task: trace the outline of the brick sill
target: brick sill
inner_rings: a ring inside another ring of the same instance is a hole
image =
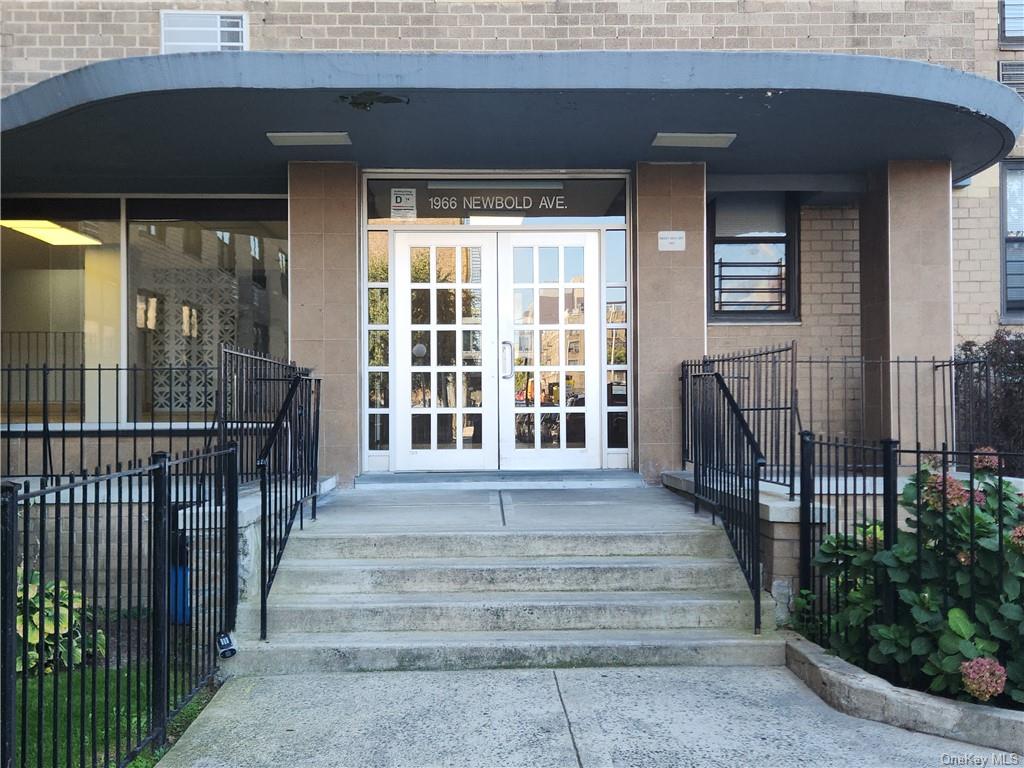
[[[802,326],[802,321],[797,320],[793,321],[711,321],[707,323],[707,327],[747,327],[770,326]]]

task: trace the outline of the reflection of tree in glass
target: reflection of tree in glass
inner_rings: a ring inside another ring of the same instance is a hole
[[[371,324],[377,324],[384,325],[388,324],[388,289],[384,288],[370,288],[368,292],[368,322]]]
[[[369,232],[368,237],[368,250],[369,262],[368,277],[370,282],[388,282],[388,232]]]
[[[413,247],[410,253],[410,275],[412,283],[430,283],[430,251],[429,247]]]

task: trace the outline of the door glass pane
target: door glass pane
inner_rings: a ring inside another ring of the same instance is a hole
[[[627,310],[626,299],[626,287],[612,287],[607,289],[606,294],[606,319],[608,323],[625,323]]]
[[[368,333],[368,362],[370,366],[387,366],[389,358],[389,332],[385,330],[370,330]]]
[[[438,450],[453,449],[457,448],[457,415],[453,413],[436,415],[437,433],[437,446]]]
[[[534,366],[534,339],[535,335],[533,331],[516,331],[515,366]]]
[[[515,247],[513,250],[513,281],[516,283],[533,283],[533,249],[530,247]]]
[[[481,343],[481,331],[462,331],[462,364],[466,366],[479,366],[482,364]]]
[[[542,324],[557,324],[559,311],[558,305],[559,301],[559,290],[556,288],[543,288],[539,290],[539,322]]]
[[[410,292],[410,315],[412,324],[430,324],[430,289],[412,289]]]
[[[430,331],[411,331],[411,364],[414,366],[429,366],[431,358],[430,351]]]
[[[566,364],[573,366],[585,365],[584,331],[580,330],[573,330],[565,332],[566,342]]]
[[[564,283],[582,283],[584,279],[584,248],[577,246],[564,247]]]
[[[379,324],[386,325],[388,322],[388,288],[368,288],[368,322],[371,324]]]
[[[555,283],[559,282],[558,247],[540,247],[538,250],[538,282],[543,283]]]
[[[586,417],[585,413],[567,413],[565,416],[565,448],[586,448]]]
[[[430,373],[411,373],[411,395],[410,402],[412,408],[429,408],[431,402],[430,379]]]
[[[369,437],[368,444],[369,450],[388,450],[389,446],[389,414],[369,414]]]
[[[477,413],[463,414],[463,449],[482,449],[482,414]]]
[[[607,436],[608,448],[628,448],[628,414],[625,412],[611,412],[607,414]]]
[[[441,283],[453,283],[455,280],[455,247],[438,247],[436,250],[436,282]]]
[[[624,230],[612,230],[605,233],[605,282],[610,283],[626,283],[626,234]]]
[[[388,232],[372,231],[368,233],[368,276],[369,282],[388,282]]]
[[[418,450],[431,449],[431,418],[430,414],[415,414],[411,416],[411,440],[412,448]]]
[[[560,374],[557,372],[542,372],[541,377],[540,402],[541,407],[557,407],[560,403],[559,393],[560,385]]]
[[[566,324],[581,325],[585,322],[584,301],[584,288],[580,287],[568,288],[564,290],[563,320]]]
[[[627,342],[625,329],[608,329],[606,332],[606,359],[608,364],[613,365],[626,365],[627,359]]]
[[[449,325],[455,324],[456,320],[455,305],[455,289],[438,289],[436,292],[436,324]]]
[[[465,373],[462,375],[463,383],[463,407],[480,407],[483,405],[482,398],[482,374],[478,372],[473,373]]]
[[[388,408],[388,373],[375,371],[368,374],[368,405],[372,408]]]
[[[524,371],[515,371],[515,403],[516,407],[532,407],[534,400],[534,377],[532,372]]]
[[[456,363],[456,331],[437,331],[437,360],[436,365],[441,366],[454,366]]]
[[[540,359],[540,364],[546,366],[555,366],[559,365],[560,356],[559,339],[559,331],[540,331],[541,340]]]
[[[481,321],[481,293],[479,289],[462,289],[462,322],[466,324],[479,324]]]
[[[557,413],[546,413],[541,415],[540,438],[541,448],[560,448],[560,436],[561,416]]]
[[[452,372],[439,372],[437,375],[437,386],[436,393],[437,407],[442,408],[453,408],[457,407],[456,398],[456,373]]]
[[[513,294],[514,304],[514,322],[517,324],[532,324],[534,321],[534,292],[532,288],[527,289],[515,289]]]
[[[627,371],[607,371],[607,405],[612,406],[624,406],[628,405]]]
[[[515,445],[517,449],[525,448],[530,449],[535,448],[534,418],[534,414],[530,413],[518,414],[515,417]]]
[[[461,273],[462,283],[479,283],[481,279],[481,252],[479,247],[464,247],[460,250],[462,254],[461,259],[462,264]]]
[[[585,406],[585,378],[584,371],[571,371],[565,373],[565,403],[566,407],[581,407]]]
[[[414,247],[410,249],[410,278],[412,283],[426,283],[430,282],[430,247]]]

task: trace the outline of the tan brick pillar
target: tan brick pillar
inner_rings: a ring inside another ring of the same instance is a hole
[[[662,470],[681,469],[681,415],[679,365],[682,360],[704,354],[706,346],[705,168],[703,164],[666,164],[640,163],[637,168],[636,247],[636,347],[635,362],[638,382],[636,439],[639,470],[649,482],[659,482]],[[685,231],[685,251],[659,251],[659,231]]]
[[[868,423],[882,426],[870,431],[868,437],[900,436],[905,443],[919,437],[923,443],[934,443],[942,434],[932,434],[932,406],[932,381],[931,365],[917,365],[917,380],[911,360],[949,359],[953,352],[952,249],[952,213],[951,174],[949,162],[891,161],[885,171],[869,176],[868,190],[860,207],[861,231],[861,306],[863,355],[869,360],[904,360],[897,378],[895,365],[889,365],[882,376],[868,374],[867,403],[877,403],[882,412],[868,412]],[[941,432],[941,413],[937,420]]]
[[[358,176],[355,164],[297,162],[289,164],[290,310],[291,356],[300,364],[312,367],[322,380],[320,475],[335,474],[341,484],[349,484],[358,471],[359,446],[358,357],[359,318],[358,273]]]

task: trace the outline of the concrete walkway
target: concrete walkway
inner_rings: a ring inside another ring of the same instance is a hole
[[[237,678],[230,680],[160,764],[161,768],[424,768],[436,766],[478,768],[719,767],[766,766],[865,767],[1017,764],[994,762],[992,750],[914,733],[840,714],[821,702],[784,667],[677,667],[643,668],[364,673]]]

